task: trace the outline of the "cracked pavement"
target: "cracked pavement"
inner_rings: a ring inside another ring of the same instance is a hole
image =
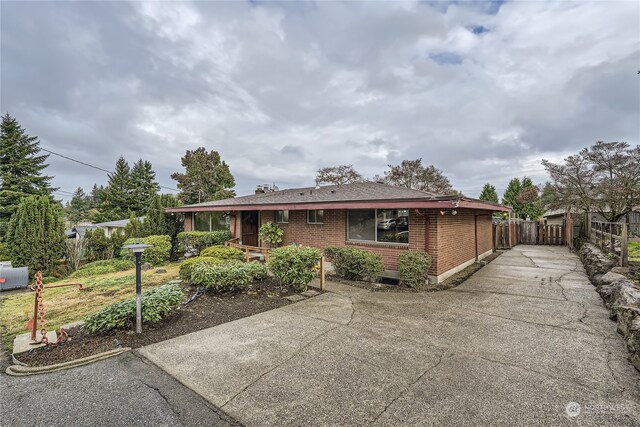
[[[521,245],[501,255],[458,287],[447,291],[423,293],[394,293],[372,292],[336,283],[327,283],[329,292],[301,302],[140,349],[140,353],[225,412],[247,425],[273,426],[322,425],[365,425],[386,426],[409,425],[640,425],[640,376],[628,361],[626,348],[594,288],[589,282],[577,257],[563,247]],[[564,409],[573,401],[581,406],[580,414],[571,418]]]

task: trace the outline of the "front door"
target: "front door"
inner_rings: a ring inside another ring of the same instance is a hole
[[[259,211],[242,211],[242,244],[250,246],[258,246],[258,231]]]

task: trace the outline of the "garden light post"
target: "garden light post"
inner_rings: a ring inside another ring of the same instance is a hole
[[[123,246],[123,249],[128,249],[132,251],[135,256],[136,274],[136,333],[142,333],[142,308],[141,285],[141,256],[145,249],[154,245],[139,243],[132,244]]]

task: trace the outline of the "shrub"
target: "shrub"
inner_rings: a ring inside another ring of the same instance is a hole
[[[215,265],[220,264],[225,262],[219,258],[200,256],[185,260],[180,264],[179,275],[181,279],[186,280],[191,280],[191,274],[194,266],[200,264]]]
[[[109,260],[105,260],[95,261],[81,266],[78,270],[71,274],[71,277],[85,277],[117,272],[135,268],[135,264],[132,260],[118,259],[111,259]]]
[[[332,264],[337,275],[348,280],[360,280],[377,281],[384,270],[384,265],[380,255],[361,249],[346,247],[338,247],[333,246],[325,248],[324,252],[328,259]]]
[[[431,257],[427,252],[421,251],[408,251],[400,254],[398,258],[398,267],[400,279],[400,284],[415,288],[419,288],[423,286],[427,277],[427,273],[431,264]]]
[[[231,261],[235,260],[239,261],[243,261],[245,257],[244,252],[238,248],[222,246],[223,245],[216,245],[204,249],[200,254],[201,257],[210,257],[217,258],[224,261]]]
[[[105,235],[104,229],[99,227],[93,230],[86,230],[84,237],[86,244],[86,257],[89,262],[100,260],[112,259],[114,254],[113,250],[113,246],[110,240]]]
[[[268,267],[278,281],[288,284],[298,290],[306,290],[307,286],[316,276],[318,269],[318,263],[321,257],[321,253],[319,249],[308,247],[287,246],[275,249],[270,253]]]
[[[116,328],[129,327],[135,323],[136,311],[136,302],[135,297],[131,297],[108,306],[95,313],[89,315],[85,317],[85,327],[90,333],[106,332]],[[178,284],[166,284],[142,293],[142,319],[144,323],[155,323],[159,321],[163,318],[182,302],[184,296],[184,292]]]
[[[213,289],[221,291],[228,290],[245,286],[256,280],[261,280],[267,277],[267,270],[266,266],[258,262],[252,262],[246,263],[239,261],[233,261],[223,264],[216,264],[198,263],[194,264],[191,274],[191,282],[196,285],[204,287],[208,289]]]
[[[0,243],[0,261],[9,261],[11,260],[9,251],[6,244],[1,242]]]
[[[146,248],[141,257],[141,262],[147,262],[153,265],[159,265],[168,261],[169,259],[171,248],[171,241],[169,236],[162,235],[132,238],[126,240],[122,246],[137,243],[141,243],[153,245],[153,247]],[[122,259],[134,260],[134,255],[130,250],[122,248],[120,254]]]
[[[227,241],[231,239],[231,233],[226,230],[219,230],[210,232],[196,231],[182,232],[177,235],[179,249],[184,252],[194,249],[200,251],[207,247],[215,245],[222,245]]]
[[[283,230],[276,224],[272,222],[267,222],[260,227],[259,233],[259,237],[262,241],[266,242],[273,248],[278,247],[282,242]]]

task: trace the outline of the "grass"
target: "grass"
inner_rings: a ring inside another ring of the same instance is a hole
[[[628,245],[628,257],[629,261],[631,261],[640,262],[640,242],[629,242]]]
[[[66,283],[83,283],[84,290],[80,291],[75,286],[47,289],[43,292],[43,300],[46,311],[45,317],[47,331],[53,331],[65,324],[80,320],[86,315],[97,311],[110,304],[135,295],[135,270],[128,270],[119,272],[79,278],[69,278],[50,284],[55,285]],[[11,350],[13,339],[16,335],[27,332],[26,323],[34,308],[35,292],[19,292],[10,294],[0,294],[0,340],[4,348]],[[159,274],[152,270],[142,272],[142,284],[143,290],[155,287],[177,277],[180,263],[173,263],[162,267],[168,272]]]

